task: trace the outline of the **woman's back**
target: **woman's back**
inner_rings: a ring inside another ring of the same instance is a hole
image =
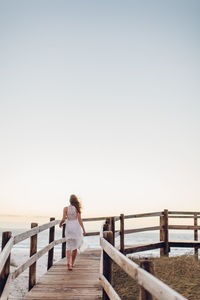
[[[67,214],[67,219],[71,221],[72,220],[77,220],[77,211],[75,207],[71,205],[69,207],[68,205]]]

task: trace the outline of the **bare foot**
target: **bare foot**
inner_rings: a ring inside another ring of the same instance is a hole
[[[67,264],[68,270],[71,271],[72,271],[72,266],[69,264]]]

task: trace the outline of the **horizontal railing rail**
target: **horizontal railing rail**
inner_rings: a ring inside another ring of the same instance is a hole
[[[160,255],[168,256],[171,247],[190,247],[194,248],[195,257],[198,258],[198,250],[200,247],[200,242],[198,242],[198,230],[200,230],[200,225],[198,225],[198,220],[200,217],[200,212],[172,211],[165,210],[160,212],[144,213],[117,216],[101,217],[83,218],[83,222],[93,222],[104,221],[110,229],[109,229],[112,233],[112,238],[111,245],[115,246],[115,238],[120,238],[120,251],[122,255],[160,248]],[[55,228],[60,222],[60,220],[56,220],[52,217],[50,222],[38,226],[36,223],[33,228],[17,235],[12,238],[11,233],[7,232],[9,237],[4,246],[0,254],[0,271],[3,275],[4,281],[1,281],[0,292],[1,298],[8,294],[10,282],[16,278],[25,270],[29,268],[32,270],[38,259],[48,252],[48,269],[53,263],[53,256],[54,246],[62,244],[62,258],[65,257],[66,246],[64,234],[65,230],[65,223],[62,230],[62,238],[54,241],[54,232]],[[8,272],[9,268],[8,267],[13,246],[29,238],[34,245],[35,238],[37,241],[37,235],[45,230],[49,230],[49,244],[39,251],[32,251],[32,253],[27,261],[16,269],[12,274]],[[125,234],[144,232],[147,231],[160,231],[160,242],[151,242],[147,244],[135,245],[126,246],[124,240]],[[160,221],[160,225],[129,229],[125,229],[125,221],[127,220],[139,218],[145,218],[158,217]],[[169,230],[190,230],[194,231],[194,241],[169,241]],[[193,225],[172,224],[168,224],[169,217],[170,219],[183,218],[194,219]],[[102,240],[101,231],[92,231],[87,233],[86,236],[96,236],[100,234]],[[100,276],[106,291],[107,280],[104,275]],[[36,283],[36,277],[33,273],[36,271],[29,271],[32,277],[31,282]],[[120,229],[115,231],[115,224],[118,220],[120,223]],[[106,292],[114,294],[113,288],[109,287]],[[114,299],[118,299],[116,294]]]
[[[181,295],[167,285],[151,274],[144,270],[114,247],[112,226],[113,228],[112,222],[107,219],[107,222],[102,227],[100,235],[100,243],[102,251],[101,258],[100,275],[100,279],[103,290],[103,300],[119,300],[121,299],[115,290],[112,285],[112,269],[111,265],[113,261],[132,278],[139,284],[139,286],[149,293],[145,295],[148,297],[140,299],[153,299],[153,298],[149,298],[149,294],[155,298],[161,300],[185,300],[186,298]],[[164,241],[159,243],[155,243],[158,245],[152,245],[152,249],[157,248],[164,247]]]
[[[119,265],[121,269],[122,269],[141,286],[146,290],[154,297],[160,300],[186,300],[186,298],[181,295],[160,280],[141,268],[135,263],[122,254],[107,241],[103,238],[101,238],[100,241],[103,251],[105,251],[114,262]]]

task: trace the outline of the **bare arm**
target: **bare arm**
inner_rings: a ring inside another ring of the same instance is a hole
[[[63,227],[62,226],[65,221],[67,213],[67,208],[66,206],[63,210],[63,216],[61,221],[59,225],[59,227]]]
[[[86,230],[85,232],[84,226],[82,221],[81,214],[77,212],[77,215],[79,223],[83,230],[83,234],[86,235]]]

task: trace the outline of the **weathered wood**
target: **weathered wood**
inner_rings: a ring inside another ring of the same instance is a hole
[[[53,258],[54,252],[54,248],[53,248],[49,250],[48,256],[48,260],[47,271],[53,264]],[[50,228],[49,233],[49,244],[54,241],[55,233],[55,226],[54,226]],[[55,219],[56,218],[52,217],[50,218],[50,222],[54,221]]]
[[[102,275],[100,275],[101,284],[106,293],[109,298],[109,299],[116,300],[121,300],[121,299],[112,286],[106,278]]]
[[[94,217],[90,218],[82,218],[83,223],[84,222],[97,221],[102,221],[106,219],[108,217]]]
[[[54,264],[38,281],[31,291],[24,296],[23,300],[43,300],[47,299],[49,300],[53,300],[57,299],[62,300],[67,299],[72,300],[100,300],[102,291],[100,284],[99,277],[99,266],[100,250],[86,251],[77,256],[76,264],[72,271],[68,271],[65,258]]]
[[[169,250],[170,252],[168,241],[168,211],[166,208],[164,211],[164,224],[165,222],[164,227],[164,240],[165,244],[164,251],[165,256],[167,256],[168,258],[169,254]]]
[[[109,283],[111,283],[111,279],[112,273],[111,275],[112,269],[112,261],[111,259],[105,251],[103,251],[103,274],[105,278],[106,278]],[[108,241],[108,242],[112,244],[113,240],[113,235],[112,231],[105,231],[103,234],[104,239]],[[109,300],[109,298],[105,291],[103,289],[103,297],[102,295],[103,300]]]
[[[155,243],[150,243],[146,244],[138,245],[132,247],[126,248],[124,249],[124,253],[127,254],[133,253],[140,252],[144,251],[157,249],[164,248],[165,244],[164,242],[153,242]]]
[[[3,291],[6,284],[7,279],[10,273],[10,254],[8,255],[2,270],[0,276],[0,296],[1,296]],[[12,233],[9,231],[7,231],[2,233],[2,251],[11,238]]]
[[[145,213],[139,214],[125,215],[124,218],[127,219],[134,218],[149,217],[161,216],[162,214],[162,212],[153,212],[151,213]]]
[[[181,211],[168,211],[168,215],[169,214],[182,215],[180,214],[185,215],[194,215],[195,214],[200,215],[200,212],[195,212]]]
[[[11,250],[13,246],[14,239],[15,238],[11,237],[5,246],[2,250],[0,254],[0,273],[1,273],[3,269],[7,259],[9,257]]]
[[[140,267],[150,273],[150,274],[155,275],[154,266],[153,262],[151,260],[147,259],[140,261]],[[147,291],[142,287],[140,289],[140,300],[155,300],[155,298]]]
[[[113,236],[112,242],[111,242],[114,247],[115,245],[115,217],[111,217],[110,224],[111,224],[112,238]]]
[[[196,229],[194,229],[194,240],[197,241],[198,241],[198,230]],[[197,227],[198,225],[197,214],[194,214],[194,226]],[[198,260],[198,247],[194,247],[194,254],[196,259]]]
[[[176,215],[178,216],[174,215],[168,215],[168,218],[185,218],[183,219],[188,218],[190,219],[193,218],[193,215],[188,215],[190,216],[184,215]],[[198,216],[198,218],[199,218],[199,217]]]
[[[137,281],[139,285],[140,285],[153,295],[156,298],[160,300],[187,300],[184,297],[172,289],[157,278],[147,272],[139,267],[139,266],[124,255],[115,248],[103,238],[100,238],[100,243],[104,251],[111,257],[113,261],[119,265],[130,277]]]
[[[191,225],[170,225],[169,224],[168,229],[173,229],[180,230],[178,229],[183,230],[199,230],[200,228],[200,226],[194,225],[195,226]]]
[[[87,231],[86,236],[94,236],[99,235],[100,232],[98,231],[94,232],[88,232]]]
[[[12,273],[10,273],[8,277],[2,293],[0,297],[1,300],[8,300],[10,289],[12,281]]]
[[[63,243],[62,244],[62,253],[61,257],[63,258],[66,257],[66,242],[65,242]],[[65,238],[65,232],[66,224],[63,224],[62,231],[62,238]]]
[[[83,223],[84,222],[97,221],[102,221],[108,219],[106,218],[111,218],[107,216],[104,217],[98,217],[86,218],[82,218]],[[114,216],[117,222],[119,220],[119,216]]]
[[[161,248],[160,251],[160,256],[168,256],[169,251],[168,234],[168,210],[165,209],[162,216],[160,216],[160,241],[163,241],[164,243],[164,248]]]
[[[28,289],[31,290],[32,288],[36,283],[36,262],[34,262],[29,268],[29,285]],[[32,257],[36,252],[37,254],[37,234],[33,236],[31,236],[30,241],[30,257]],[[37,227],[39,225],[36,223],[31,223],[31,228]]]
[[[159,230],[160,228],[160,226],[153,226],[151,227],[147,227],[134,229],[130,229],[124,230],[125,235],[126,234],[129,234],[139,232],[150,231]]]
[[[61,239],[56,240],[51,243],[50,244],[46,246],[31,257],[23,264],[19,267],[13,272],[13,279],[15,279],[16,278],[30,266],[35,262],[47,252],[55,246],[64,242],[65,240],[65,238],[61,238]]]
[[[14,239],[14,245],[28,238],[45,230],[49,228],[59,224],[60,222],[60,220],[55,220],[54,222],[50,222],[37,227],[22,233],[15,236]]]
[[[120,252],[123,253],[124,253],[124,214],[121,214],[120,217]]]
[[[106,218],[105,223],[103,225],[103,231],[108,231],[110,227],[110,218]]]
[[[195,247],[200,248],[200,241],[169,241],[169,246],[172,247],[182,247],[191,248]]]

